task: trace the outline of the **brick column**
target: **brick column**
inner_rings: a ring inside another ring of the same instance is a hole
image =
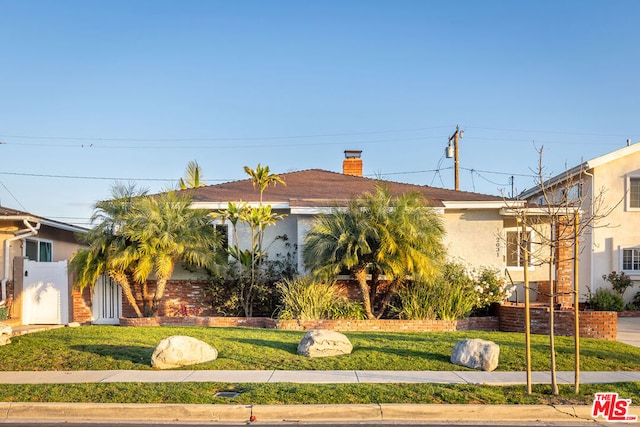
[[[568,223],[571,218],[561,217],[556,228],[557,234],[555,235],[560,237],[556,250],[557,269],[556,276],[555,291],[558,295],[555,303],[560,304],[561,308],[568,308],[573,306],[573,298],[572,294],[573,286],[573,242],[571,238],[573,235],[573,227]]]

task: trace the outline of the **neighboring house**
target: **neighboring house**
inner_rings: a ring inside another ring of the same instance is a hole
[[[520,231],[510,209],[524,206],[523,202],[503,199],[503,197],[374,179],[362,177],[362,160],[359,151],[345,151],[342,173],[315,169],[279,174],[286,185],[271,186],[264,192],[263,203],[271,205],[274,211],[286,216],[274,226],[267,229],[265,240],[269,255],[284,254],[289,250],[278,236],[286,235],[292,247],[297,247],[298,270],[304,272],[301,254],[305,238],[316,215],[331,213],[333,208],[346,207],[350,200],[366,192],[374,192],[377,184],[385,186],[395,195],[412,192],[421,193],[438,213],[442,215],[446,234],[444,240],[449,256],[460,259],[472,267],[491,266],[507,273],[514,283],[522,282],[522,257],[518,255],[518,239]],[[259,202],[259,193],[249,179],[186,190],[193,198],[193,207],[207,209],[214,212],[226,210],[229,202],[241,202],[256,206]],[[546,269],[532,267],[530,277],[532,281],[547,280]],[[240,245],[248,248],[249,236],[248,229],[238,227]],[[225,230],[229,239],[233,239],[232,224],[218,224],[219,229]],[[521,286],[512,299],[522,301],[523,294]]]
[[[602,287],[608,288],[612,287],[601,277],[613,271],[623,271],[631,277],[636,285],[625,293],[627,303],[639,289],[640,279],[640,144],[631,144],[623,148],[585,162],[544,182],[545,188],[550,188],[565,192],[569,200],[583,200],[581,210],[585,216],[609,214],[583,233],[579,258],[579,289],[580,299],[584,301],[588,293]],[[520,198],[532,204],[544,205],[545,201],[540,187],[535,187],[522,193]]]
[[[78,301],[74,304],[72,285],[67,273],[67,261],[76,250],[81,246],[76,238],[76,233],[86,232],[86,229],[41,217],[28,213],[0,206],[0,244],[2,248],[2,254],[0,258],[1,284],[0,306],[8,307],[11,324],[66,324],[82,316],[82,301]]]

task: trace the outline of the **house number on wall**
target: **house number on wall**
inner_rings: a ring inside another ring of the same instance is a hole
[[[496,240],[496,246],[495,244],[496,250],[496,257],[498,257],[499,259],[500,255],[501,241],[500,237],[497,237]]]

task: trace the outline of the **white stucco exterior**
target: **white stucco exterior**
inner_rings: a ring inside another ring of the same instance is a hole
[[[589,161],[550,181],[557,185],[562,183],[581,184],[581,194],[584,199],[581,209],[584,217],[602,217],[582,233],[579,260],[579,282],[581,301],[590,292],[602,287],[611,288],[610,284],[603,280],[602,276],[614,271],[625,271],[635,282],[633,287],[627,290],[624,296],[627,303],[640,289],[640,270],[630,271],[623,268],[622,255],[624,249],[640,247],[640,208],[632,208],[629,203],[629,180],[633,177],[640,177],[640,144],[634,144]],[[523,194],[532,202],[539,202],[540,194],[534,189]]]

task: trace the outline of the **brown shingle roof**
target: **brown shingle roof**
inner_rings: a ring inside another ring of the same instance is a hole
[[[287,186],[280,185],[270,186],[264,193],[263,198],[265,203],[287,202],[292,206],[308,207],[327,206],[339,206],[346,205],[347,201],[363,193],[375,191],[376,184],[380,183],[386,186],[392,194],[397,195],[412,192],[419,192],[434,206],[438,207],[443,206],[442,201],[470,202],[503,201],[502,197],[409,184],[380,180],[348,175],[317,169],[311,169],[295,172],[279,174]],[[250,179],[237,181],[186,190],[192,194],[194,202],[227,202],[232,201],[255,202],[259,200],[259,191],[253,187]]]

